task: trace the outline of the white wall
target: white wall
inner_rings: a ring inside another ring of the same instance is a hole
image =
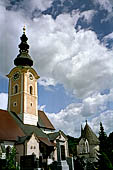
[[[33,134],[28,142],[27,141],[26,155],[32,155],[34,153],[38,159],[39,157],[39,142],[36,138],[34,134]]]

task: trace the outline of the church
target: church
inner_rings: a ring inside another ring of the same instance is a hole
[[[80,135],[79,141],[77,147],[77,156],[81,158],[81,157],[91,162],[97,162],[98,158],[97,160],[98,157],[97,156],[99,149],[99,140],[96,135],[90,127],[87,122],[86,120],[86,124],[84,128],[81,125],[81,137]]]
[[[14,63],[15,67],[11,70],[7,76],[9,80],[8,95],[8,106],[7,110],[0,109],[0,158],[3,159],[6,157],[6,151],[14,146],[15,146],[17,154],[16,155],[16,160],[20,165],[20,160],[21,156],[32,155],[36,155],[36,158],[39,159],[39,164],[40,168],[44,168],[54,160],[57,161],[59,160],[64,161],[66,168],[66,158],[69,156],[68,151],[68,140],[65,134],[61,131],[56,132],[54,127],[44,112],[38,109],[38,96],[37,81],[40,77],[32,66],[33,66],[33,61],[29,53],[29,46],[27,43],[28,38],[25,33],[25,28],[23,28],[23,33],[21,37],[21,42],[19,45],[19,53],[15,59],[14,58]]]

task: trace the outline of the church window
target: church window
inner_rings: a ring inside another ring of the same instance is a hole
[[[18,85],[15,85],[14,88],[14,94],[18,93]]]
[[[30,86],[30,93],[32,96],[33,92],[33,88],[34,87]]]
[[[85,145],[85,149],[86,153],[89,153],[89,144],[87,140],[86,139]]]
[[[14,102],[13,105],[15,108],[17,106],[17,102]]]
[[[33,104],[31,101],[30,105],[32,106]]]

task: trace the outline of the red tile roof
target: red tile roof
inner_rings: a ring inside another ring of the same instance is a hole
[[[39,117],[38,123],[40,127],[48,129],[55,130],[54,126],[52,124],[46,115],[43,111],[38,110],[38,119]]]
[[[6,140],[15,141],[17,138],[17,136],[25,136],[24,132],[23,132],[17,124],[15,120],[13,118],[8,111],[4,110],[1,110],[0,108],[0,140]]]

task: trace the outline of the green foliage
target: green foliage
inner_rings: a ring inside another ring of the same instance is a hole
[[[109,148],[109,141],[105,132],[104,133],[104,129],[102,123],[100,123],[100,127],[99,136],[100,143],[99,145],[100,149],[98,153],[98,165],[97,163],[98,170],[113,170],[113,165],[110,159],[110,154],[112,150],[111,151],[107,148]]]
[[[98,160],[99,165],[98,163],[98,169],[101,170],[105,169],[106,170],[113,170],[113,167],[111,162],[106,153],[102,152],[100,156],[99,157],[99,162]]]
[[[68,137],[68,142],[69,154],[75,156],[77,155],[77,149],[78,139],[75,138],[70,136],[66,136]]]
[[[10,153],[6,155],[7,162],[6,169],[9,170],[17,170],[16,165],[15,157],[16,155],[16,149],[13,147],[10,152]]]
[[[110,160],[112,163],[113,165],[113,132],[111,133],[110,134],[108,138],[108,153]]]
[[[104,133],[104,129],[102,124],[100,121],[100,128],[99,135],[100,147],[99,145],[100,149],[100,152],[105,152],[106,153],[108,148],[107,145],[107,136],[105,132]]]

